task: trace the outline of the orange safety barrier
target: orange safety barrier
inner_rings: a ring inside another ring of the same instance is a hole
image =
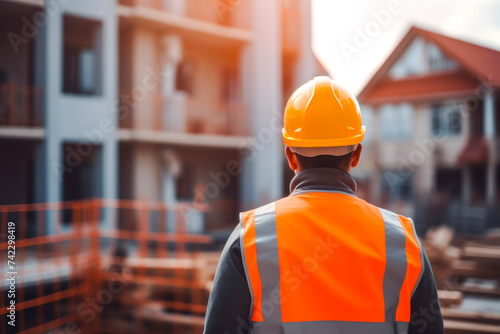
[[[205,235],[188,233],[187,227],[189,212],[202,213],[208,211],[208,205],[201,203],[179,203],[170,205],[131,200],[91,199],[80,201],[0,206],[0,265],[5,269],[0,272],[0,332],[37,333],[60,329],[68,333],[101,333],[118,331],[112,322],[127,313],[126,309],[151,304],[152,294],[142,296],[140,291],[159,289],[164,292],[166,297],[153,303],[167,314],[203,315],[206,309],[203,280],[196,272],[203,265],[200,261],[202,246],[211,243],[211,238]],[[10,284],[6,283],[11,271],[16,272],[15,299],[15,330],[8,324]],[[15,224],[15,268],[7,268],[8,234],[9,221]],[[144,314],[139,314],[127,325],[130,332],[141,332]],[[127,305],[123,300],[133,300],[134,305]]]

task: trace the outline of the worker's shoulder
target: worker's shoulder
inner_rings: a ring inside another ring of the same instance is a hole
[[[240,213],[240,221],[241,221],[246,217],[250,215],[260,214],[274,211],[275,203],[278,201],[274,201],[253,209],[248,210]],[[279,201],[283,200],[283,198],[278,200]]]
[[[411,225],[414,229],[413,224],[414,226],[413,219],[411,218],[406,216],[390,210],[380,207],[373,206],[375,207],[379,210],[384,220],[390,220],[396,218],[397,220],[398,218],[401,223]]]
[[[403,221],[409,222],[412,226],[413,224],[413,220],[409,217],[403,215],[382,207],[377,206],[365,200],[355,196],[352,196],[357,199],[358,203],[359,203],[367,208],[380,214],[385,221],[388,218],[396,217]]]

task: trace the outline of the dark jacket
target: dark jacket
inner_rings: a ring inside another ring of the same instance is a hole
[[[229,238],[222,253],[209,300],[205,323],[204,334],[240,334],[247,333],[250,325],[250,318],[251,296],[243,267],[240,244],[240,225],[238,225]],[[444,333],[442,316],[439,303],[435,281],[428,258],[424,255],[423,273],[420,281],[411,299],[411,316],[409,334],[421,334],[425,333],[440,334]],[[356,190],[356,184],[353,178],[349,174],[339,170],[327,168],[315,168],[305,170],[297,174],[293,179],[290,185],[291,195],[310,190],[320,190],[339,191],[354,194]]]

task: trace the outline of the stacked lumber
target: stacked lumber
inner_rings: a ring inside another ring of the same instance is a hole
[[[466,241],[462,247],[462,255],[459,261],[454,264],[452,275],[463,280],[463,278],[471,277],[496,280],[500,282],[500,246],[481,243],[474,241]]]
[[[500,304],[500,230],[489,231],[484,237],[464,236],[455,236],[454,231],[448,227],[443,226],[429,230],[422,242],[431,263],[439,290],[438,292],[440,303],[442,307],[446,334],[500,333],[500,315],[490,310],[476,310],[460,307],[465,298],[482,298],[481,303],[485,300]]]
[[[454,236],[454,231],[450,228],[446,226],[442,226],[428,231],[422,243],[431,264],[438,288],[443,289],[447,288],[446,284],[447,280],[453,273],[455,262],[461,257],[461,250],[457,247],[451,246]]]
[[[446,334],[465,334],[500,333],[500,315],[496,314],[479,312],[448,309],[443,309],[442,312],[443,312],[445,331]]]
[[[154,333],[201,333],[203,329],[203,323],[210,290],[214,277],[220,253],[215,252],[188,255],[184,258],[128,258],[125,265],[127,274],[121,276],[120,280],[126,283],[125,291],[121,292],[108,308],[109,316],[103,318],[107,321],[104,327],[107,333],[128,331]],[[116,275],[109,274],[106,278],[111,279]]]

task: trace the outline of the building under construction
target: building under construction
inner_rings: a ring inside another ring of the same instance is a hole
[[[7,325],[8,285],[2,286],[1,332],[39,333],[46,332],[153,332],[200,333],[218,255],[216,244],[224,242],[242,210],[283,196],[288,184],[280,139],[283,101],[297,85],[311,77],[325,73],[311,50],[311,12],[309,0],[262,1],[120,0],[21,0],[0,0],[0,39],[0,147],[3,161],[0,165],[0,209],[2,252],[7,252],[8,221],[16,224],[17,328]],[[2,282],[8,276],[4,268]]]

